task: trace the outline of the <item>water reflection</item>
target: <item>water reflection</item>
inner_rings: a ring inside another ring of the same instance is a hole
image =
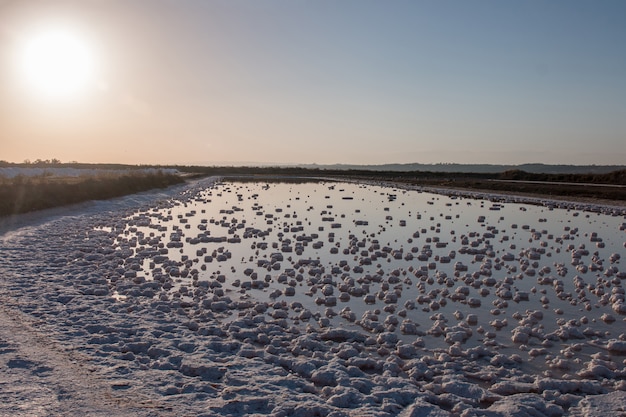
[[[259,312],[270,315],[284,315],[298,325],[354,327],[376,335],[394,334],[403,341],[432,351],[457,346],[467,351],[474,347],[489,346],[509,355],[515,352],[528,368],[549,366],[555,374],[573,373],[582,369],[587,359],[600,350],[594,342],[618,337],[625,332],[625,323],[615,306],[624,300],[619,254],[624,243],[624,217],[539,206],[481,200],[354,183],[292,179],[272,181],[250,178],[243,181],[225,181],[199,193],[191,201],[135,214],[118,241],[119,247],[134,250],[134,265],[125,277],[136,282],[160,281],[164,290],[154,297],[184,301],[247,301],[267,304]],[[220,312],[223,320],[233,319],[238,314],[226,306]],[[273,309],[274,302],[288,309]]]

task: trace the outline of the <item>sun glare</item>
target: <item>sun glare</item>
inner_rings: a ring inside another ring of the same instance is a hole
[[[49,28],[33,34],[25,39],[19,50],[18,58],[20,75],[29,89],[36,95],[42,98],[53,99],[61,99],[75,97],[99,83],[95,78],[95,59],[92,47],[81,35],[65,28]]]

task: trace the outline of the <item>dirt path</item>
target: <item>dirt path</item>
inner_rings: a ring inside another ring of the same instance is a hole
[[[36,329],[42,323],[37,323],[10,305],[11,301],[4,293],[0,298],[0,416],[135,416],[145,417],[170,414],[163,410],[158,410],[148,402],[129,399],[116,392],[97,377],[86,358],[65,349],[42,331]]]

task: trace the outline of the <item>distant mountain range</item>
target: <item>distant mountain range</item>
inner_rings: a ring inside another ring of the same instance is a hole
[[[553,165],[536,163],[532,164],[510,165],[480,164],[458,164],[450,163],[430,164],[408,163],[402,164],[362,165],[340,164],[327,165],[309,164],[294,165],[301,168],[339,170],[361,170],[384,171],[396,171],[400,172],[413,171],[444,172],[481,173],[498,173],[513,170],[519,170],[531,173],[554,174],[601,174],[626,169],[626,165]]]

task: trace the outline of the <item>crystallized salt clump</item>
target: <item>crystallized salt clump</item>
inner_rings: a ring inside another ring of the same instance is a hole
[[[607,350],[614,353],[621,354],[626,354],[626,341],[613,339],[608,341],[607,346]]]

